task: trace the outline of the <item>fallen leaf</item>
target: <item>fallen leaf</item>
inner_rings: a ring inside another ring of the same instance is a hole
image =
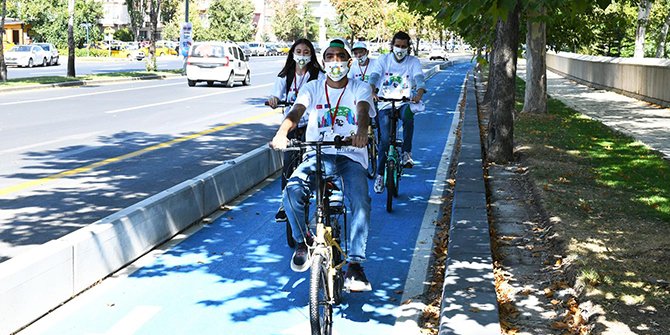
[[[555,321],[557,322],[552,323],[551,328],[556,329],[568,329],[569,327],[569,325],[567,323],[563,322]]]
[[[481,309],[476,307],[470,307],[469,311],[470,310],[472,312],[477,313],[481,311]]]

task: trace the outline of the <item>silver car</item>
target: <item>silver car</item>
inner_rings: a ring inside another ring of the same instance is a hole
[[[37,64],[40,64],[45,67],[51,57],[51,54],[38,45],[17,45],[4,54],[5,63],[9,66],[32,67]]]
[[[58,65],[59,61],[59,54],[58,50],[53,44],[49,43],[34,43],[32,44],[37,45],[41,47],[46,51],[50,53],[50,57],[48,63],[49,66],[54,65]]]
[[[221,82],[229,87],[233,87],[236,82],[240,82],[244,85],[250,85],[250,70],[248,61],[249,57],[244,55],[243,51],[237,44],[229,42],[216,42],[196,42],[190,47],[188,56],[186,60],[186,74],[188,85],[192,87],[201,81],[205,81],[208,86],[213,86],[214,82]]]

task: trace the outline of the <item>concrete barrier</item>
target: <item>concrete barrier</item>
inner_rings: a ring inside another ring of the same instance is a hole
[[[547,69],[588,86],[612,91],[638,99],[657,104],[666,107],[670,107],[670,91],[667,87],[670,82],[670,60],[665,59],[645,58],[641,59],[592,56],[560,52],[561,53],[547,53]]]
[[[281,168],[281,154],[266,147],[261,147],[208,172],[179,184],[63,237],[31,249],[21,255],[0,263],[0,335],[15,332],[94,284],[131,262],[186,228],[251,188]]]

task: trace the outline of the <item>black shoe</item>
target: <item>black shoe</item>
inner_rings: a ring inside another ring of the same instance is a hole
[[[286,222],[287,220],[287,216],[283,207],[280,207],[275,216],[276,223],[277,222]]]
[[[309,250],[305,242],[297,244],[296,248],[292,257],[291,265],[291,269],[296,272],[304,272],[308,270],[311,264],[311,258],[309,254]]]
[[[372,290],[370,282],[367,279],[362,267],[359,263],[350,263],[345,276],[344,285],[344,289],[351,292],[357,292],[370,291]]]

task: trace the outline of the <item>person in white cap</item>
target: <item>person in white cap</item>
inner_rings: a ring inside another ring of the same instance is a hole
[[[352,220],[349,228],[347,260],[349,264],[345,275],[344,288],[350,291],[371,291],[371,285],[366,276],[360,263],[366,261],[366,247],[370,220],[371,200],[368,192],[367,171],[367,148],[369,119],[375,115],[371,86],[361,81],[351,80],[346,76],[352,63],[351,52],[346,40],[339,38],[331,39],[323,54],[324,66],[327,78],[308,82],[301,90],[291,110],[283,121],[271,143],[272,147],[278,149],[286,148],[288,142],[287,133],[296,127],[303,114],[308,116],[306,140],[311,141],[325,140],[332,141],[337,136],[352,139],[352,145],[340,148],[323,148],[322,165],[327,176],[336,176],[335,181],[347,200]],[[284,192],[282,201],[297,244],[291,263],[291,269],[298,272],[306,271],[310,268],[309,239],[306,231],[305,212],[313,184],[312,181],[316,163],[314,153],[300,164],[289,180]]]
[[[400,31],[395,34],[391,42],[392,52],[379,57],[370,77],[370,81],[373,91],[373,97],[377,101],[377,83],[379,83],[379,96],[397,99],[407,97],[415,104],[420,102],[424,93],[426,92],[425,79],[419,59],[408,54],[410,46],[410,37],[407,33]],[[408,104],[403,104],[399,107],[403,130],[403,152],[401,164],[407,168],[413,167],[414,163],[411,155],[414,126],[414,113]],[[389,147],[390,115],[390,107],[379,111],[379,121],[380,137],[378,161],[378,171],[383,174],[386,159],[385,150]],[[374,189],[375,193],[382,193],[384,189],[383,175],[376,175]]]
[[[353,55],[355,59],[350,70],[348,75],[350,79],[354,79],[361,80],[369,84],[370,75],[375,65],[376,59],[370,58],[369,55],[369,51],[366,43],[362,41],[358,41],[354,43],[352,49]]]

